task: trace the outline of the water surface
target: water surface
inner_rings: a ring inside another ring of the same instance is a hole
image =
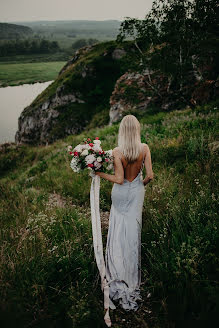
[[[30,84],[26,84],[18,86],[9,86],[4,88],[0,88],[0,144],[6,142],[15,142],[15,134],[18,128],[18,119],[23,109],[31,103],[47,86],[54,81],[49,81],[47,82]]]

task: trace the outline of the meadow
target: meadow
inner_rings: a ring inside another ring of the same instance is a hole
[[[1,327],[78,327],[104,327],[103,314],[103,297],[100,287],[100,280],[94,257],[92,239],[89,197],[91,179],[86,172],[75,174],[70,167],[70,156],[67,151],[67,145],[75,146],[86,137],[100,137],[104,149],[111,149],[116,146],[119,123],[101,128],[92,128],[78,135],[65,137],[50,145],[37,147],[25,145],[6,144],[1,145],[0,160],[1,177],[0,182],[0,252],[0,307]],[[143,210],[142,245],[142,294],[144,301],[140,309],[135,313],[127,313],[119,309],[110,312],[114,327],[145,327],[156,328],[213,327],[218,324],[218,287],[217,276],[219,263],[217,254],[218,240],[217,200],[218,158],[218,102],[213,102],[193,109],[187,108],[170,112],[161,112],[146,115],[140,119],[141,125],[141,140],[150,146],[154,176],[154,180],[147,185]],[[100,202],[104,248],[106,243],[108,218],[111,204],[111,193],[112,183],[101,178]],[[149,291],[152,297],[145,297]]]
[[[44,62],[22,63],[18,63],[0,62],[0,87],[12,86],[19,85],[26,83],[44,82],[54,80],[65,63],[65,61],[53,61],[51,62]]]

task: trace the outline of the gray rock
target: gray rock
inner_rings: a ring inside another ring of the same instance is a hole
[[[113,51],[112,56],[112,58],[116,60],[119,59],[120,59],[126,55],[126,51],[123,49],[117,48]]]
[[[18,121],[18,130],[15,135],[15,140],[17,144],[21,143],[36,144],[42,144],[46,142],[51,139],[50,132],[54,124],[54,120],[61,114],[56,109],[56,107],[65,105],[71,103],[85,103],[80,97],[79,93],[63,95],[61,93],[63,89],[62,87],[59,87],[56,92],[53,98],[44,102],[41,106],[32,110],[31,106],[25,108],[25,112],[28,113],[28,108],[31,114],[29,115],[22,113],[21,114]]]
[[[149,104],[151,103],[152,97],[146,94],[147,89],[144,80],[145,76],[148,74],[148,70],[145,70],[144,74],[140,74],[139,72],[127,72],[120,77],[117,81],[113,92],[110,99],[110,113],[109,111],[110,120],[109,125],[120,120],[124,112],[130,110],[137,110],[141,111],[146,110]],[[136,96],[138,100],[137,103],[133,103],[127,99],[127,96],[124,96],[122,89],[126,87],[133,87],[136,91]],[[121,88],[121,82],[123,86]]]
[[[47,102],[43,103],[41,109],[42,107],[42,111],[43,110],[49,109],[48,108],[50,104],[50,101],[45,101]]]
[[[124,106],[122,106],[118,101],[118,103],[112,106],[111,106],[109,114],[110,118],[109,126],[110,124],[111,126],[113,122],[117,122],[122,116],[122,112],[125,110]]]

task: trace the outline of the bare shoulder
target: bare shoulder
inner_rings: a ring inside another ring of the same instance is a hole
[[[116,147],[111,151],[115,154],[116,154],[120,153],[119,148],[120,147]]]
[[[118,158],[118,159],[122,160],[122,154],[119,148],[120,147],[115,147],[112,151],[112,153],[114,157],[114,158]]]
[[[144,150],[145,154],[146,153],[150,150],[148,144],[144,143],[142,143]]]

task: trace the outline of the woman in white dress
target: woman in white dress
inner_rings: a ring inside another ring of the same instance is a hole
[[[106,265],[106,279],[109,286],[109,304],[111,309],[115,309],[116,305],[120,305],[123,309],[136,311],[139,306],[137,301],[142,299],[140,295],[141,271],[141,241],[142,211],[145,193],[145,185],[153,179],[153,175],[150,150],[147,144],[141,143],[140,130],[140,124],[136,117],[132,115],[126,115],[122,120],[120,124],[118,138],[118,147],[113,149],[114,163],[114,175],[108,174],[101,172],[96,172],[97,175],[114,183],[111,195],[112,203],[110,213],[105,259]],[[143,179],[142,170],[145,165],[147,176]]]

